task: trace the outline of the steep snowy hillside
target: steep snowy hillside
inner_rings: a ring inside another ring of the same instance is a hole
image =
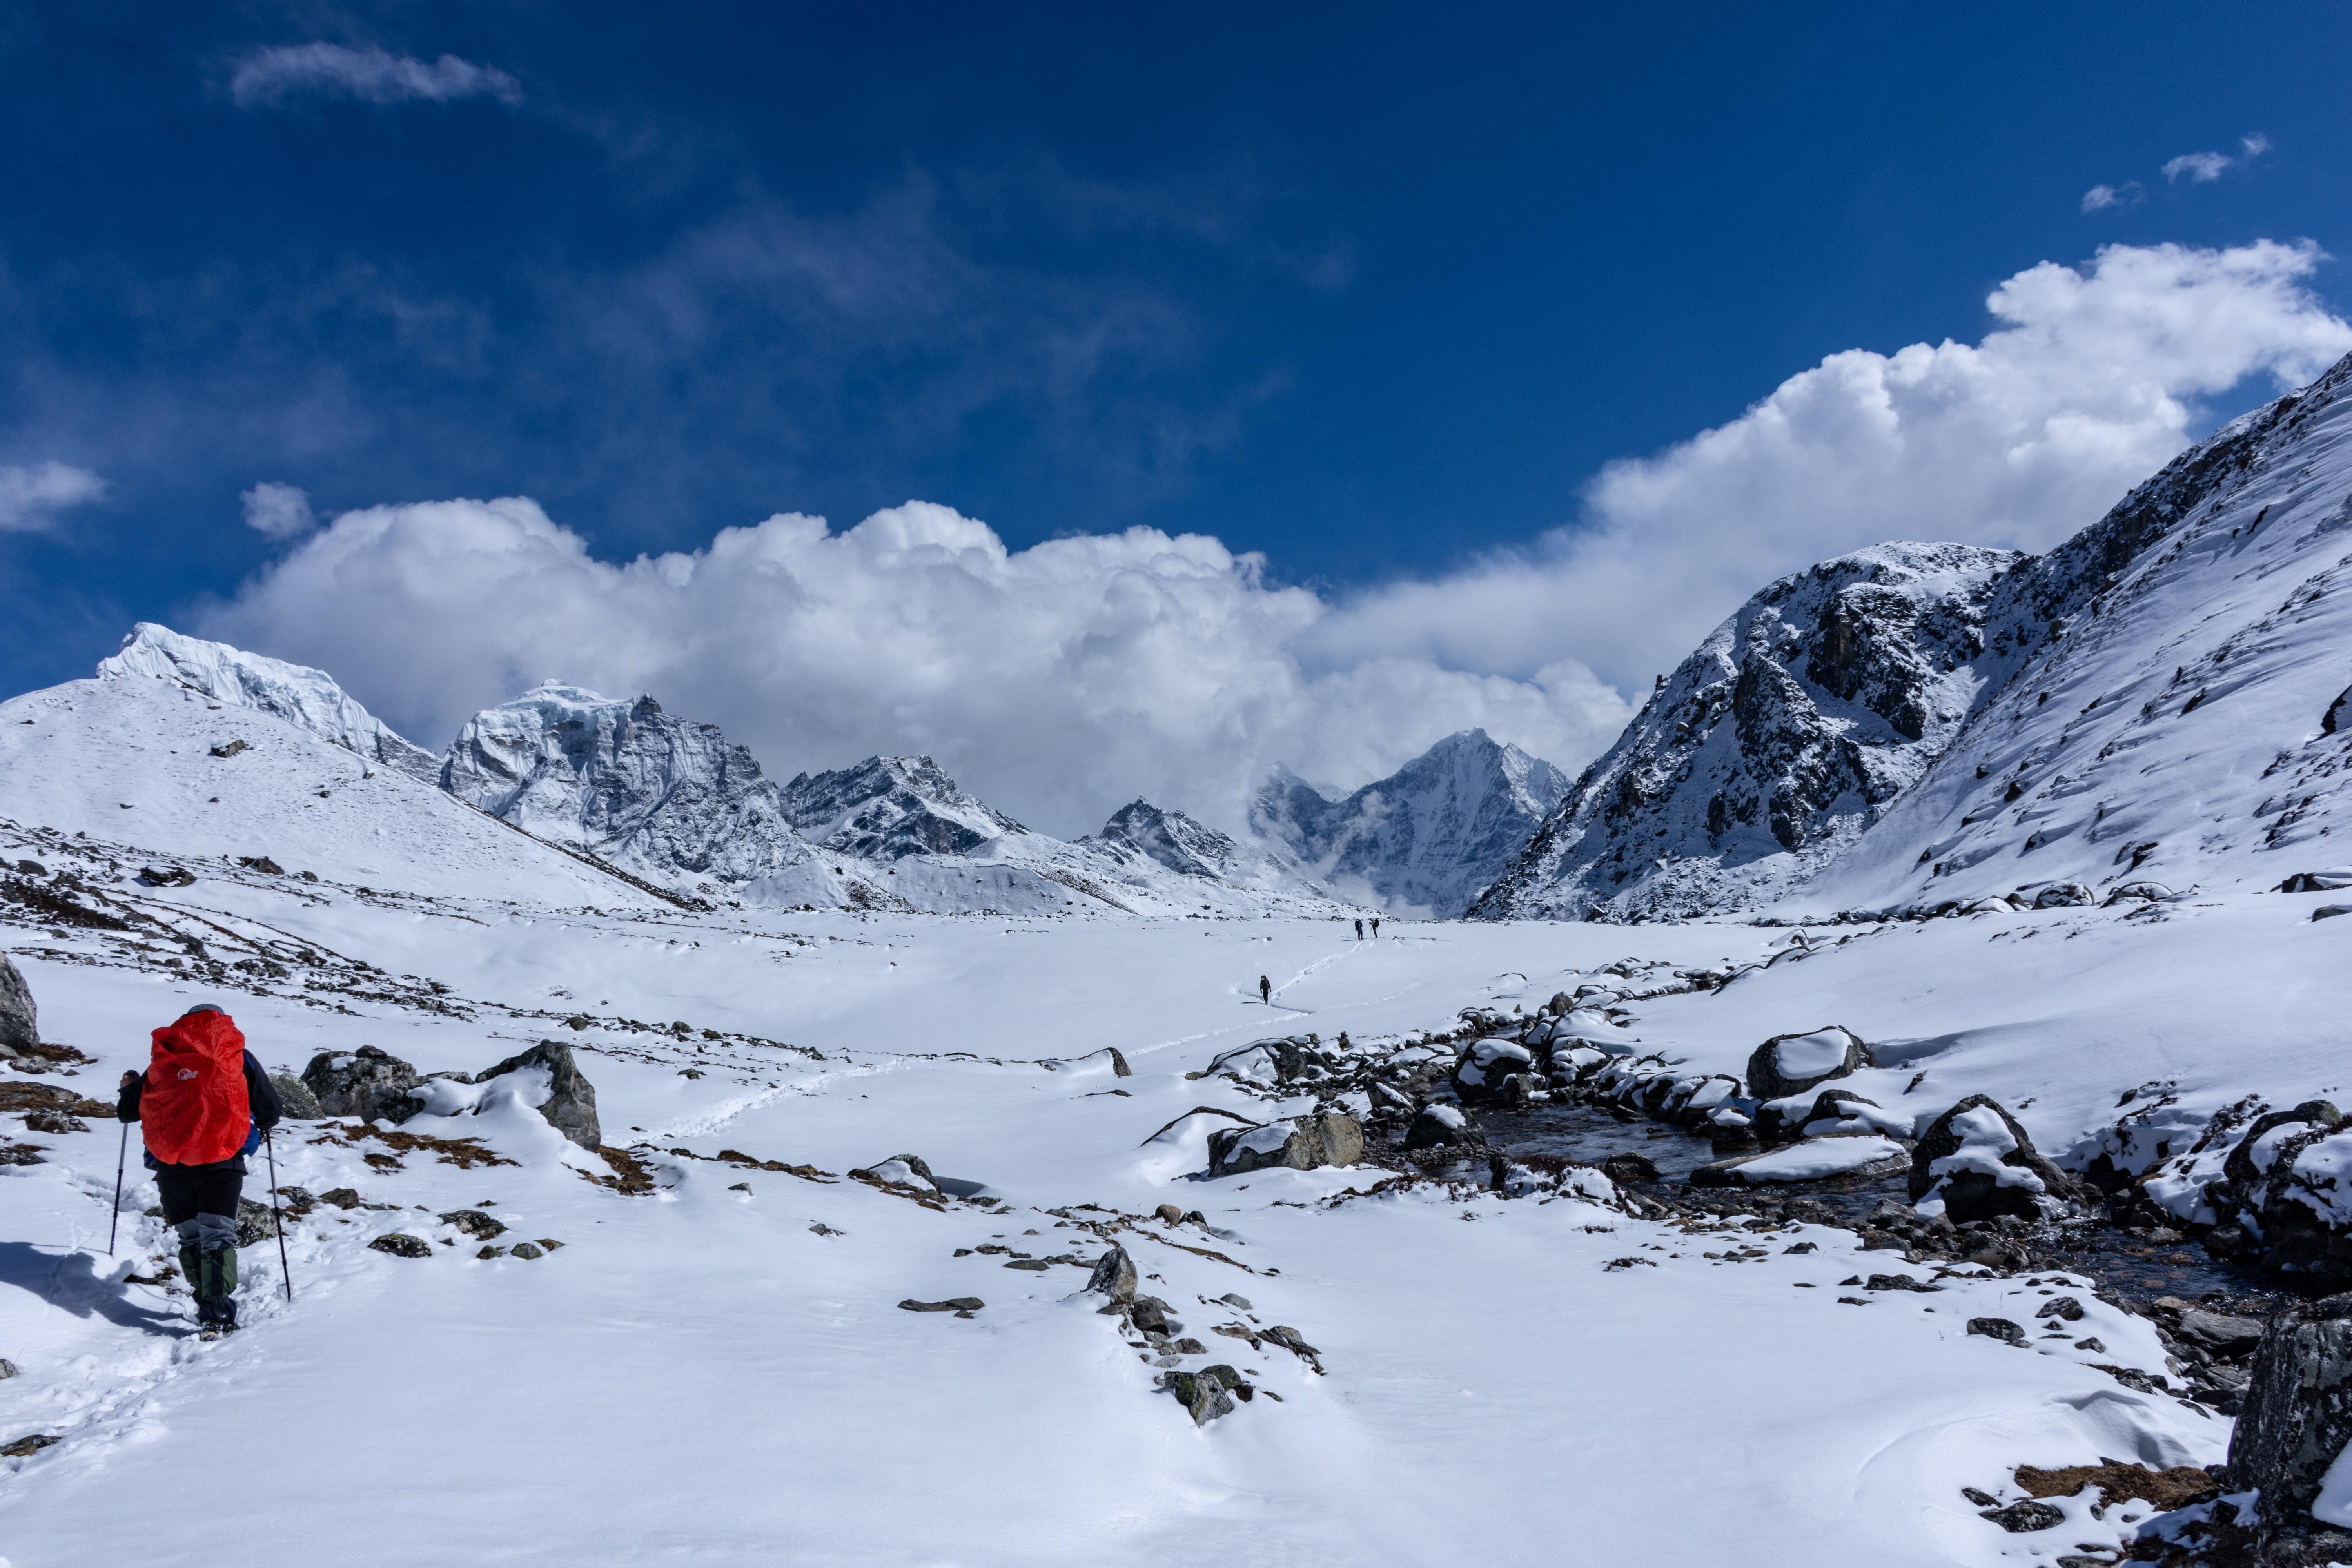
[[[2255,890],[2352,862],[2352,358],[2303,391],[2242,418],[2170,465],[2091,529],[2001,584],[1991,603],[1989,631],[2013,672],[1924,781],[1801,896],[1805,907],[1882,906],[2039,890],[2050,883],[2081,883],[2098,894],[2126,881]]]
[[[1278,770],[1251,806],[1251,828],[1296,856],[1310,874],[1327,886],[1398,910],[1451,917],[1464,911],[1485,887],[1509,866],[1568,787],[1566,776],[1549,763],[1473,728],[1449,736],[1392,774],[1334,803],[1286,769]]]
[[[23,826],[141,846],[164,872],[184,870],[201,879],[246,874],[217,868],[239,861],[267,863],[261,876],[314,876],[376,889],[624,909],[655,905],[646,894],[503,825],[400,770],[375,767],[310,729],[255,709],[215,701],[184,683],[119,673],[29,693],[0,705],[0,816]]]
[[[175,682],[227,706],[257,710],[310,731],[364,758],[389,765],[429,783],[437,781],[441,760],[391,731],[321,671],[247,652],[223,644],[188,637],[154,623],[138,623],[117,653],[98,665],[98,678],[143,677]]]
[[[1741,906],[1795,886],[1870,826],[1952,741],[1984,685],[1986,605],[2021,556],[1959,545],[1889,543],[1825,563],[1769,584],[1722,625],[1665,679],[1617,742],[1585,773],[1474,911],[1480,918],[1583,918],[1597,909],[1622,915],[1691,914]]]
[[[782,904],[848,902],[845,880],[793,828],[777,788],[743,747],[730,744],[715,726],[684,721],[664,711],[653,699],[614,700],[551,681],[523,697],[478,714],[462,728],[440,773],[440,785],[461,800],[542,838],[587,851],[667,887],[707,895]]]

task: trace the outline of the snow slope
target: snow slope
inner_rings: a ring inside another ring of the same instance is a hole
[[[2275,887],[2294,874],[2352,863],[2352,799],[2344,794],[2352,728],[2352,359],[2300,393],[2244,417],[2171,464],[2098,524],[2004,584],[1990,613],[2013,646],[2010,676],[1927,778],[1802,896],[1807,907],[1875,906],[2007,893],[2072,880],[2102,891],[2131,879],[2241,889]]]
[[[370,761],[383,763],[431,783],[438,776],[440,760],[392,731],[321,671],[184,636],[154,623],[138,623],[116,653],[99,664],[100,679],[141,677],[173,681],[228,706],[257,710],[310,731]]]
[[[184,865],[202,876],[231,876],[238,858],[267,858],[292,875],[307,871],[332,880],[438,896],[467,894],[556,906],[640,907],[655,901],[637,889],[513,830],[401,770],[373,766],[340,742],[259,709],[214,701],[188,685],[127,674],[68,683],[0,703],[0,817],[64,834],[131,842],[163,866]]]
[[[581,1049],[612,1144],[636,1144],[658,1190],[632,1198],[593,1179],[610,1171],[512,1102],[403,1130],[475,1138],[511,1164],[461,1168],[317,1123],[278,1140],[284,1180],[316,1193],[348,1184],[384,1210],[314,1208],[289,1240],[299,1295],[287,1307],[268,1247],[246,1251],[245,1333],[213,1345],[186,1337],[184,1300],[147,1284],[163,1247],[134,1181],[121,1258],[103,1257],[112,1130],[40,1136],[45,1163],[0,1168],[0,1342],[24,1372],[4,1393],[11,1428],[61,1439],[6,1467],[0,1530],[12,1565],[211,1562],[225,1533],[251,1563],[701,1560],[845,1563],[1328,1563],[2008,1564],[2021,1542],[1977,1517],[1960,1486],[2003,1490],[2011,1465],[2218,1459],[2228,1424],[2121,1385],[2091,1361],[2161,1370],[2152,1330],[2080,1292],[2105,1352],[2007,1347],[1963,1331],[1971,1315],[2028,1319],[2057,1281],[1948,1279],[1939,1293],[1840,1303],[1839,1280],[1900,1263],[1831,1229],[1725,1262],[1724,1242],[1580,1198],[1512,1200],[1462,1188],[1318,1205],[1364,1173],[1273,1172],[1202,1183],[1202,1118],[1154,1140],[1160,1123],[1199,1103],[1267,1113],[1222,1079],[1187,1080],[1219,1051],[1278,1028],[1380,1034],[1448,1023],[1461,1004],[1531,1004],[1632,952],[1684,964],[1758,958],[1780,933],[1728,926],[1399,925],[1402,939],[1357,944],[1321,921],[1011,921],[660,909],[612,917],[480,907],[389,908],[333,887],[315,904],[261,883],[169,890],[155,906],[288,933],[446,986],[443,1012],[347,995],[340,1011],[271,981],[193,986],[142,964],[134,937],[11,933],[52,1034],[98,1056],[72,1085],[109,1084],[145,1027],[197,994],[224,994],[268,1063],[375,1043],[428,1069],[475,1069],[553,1031]],[[1733,1062],[1759,1039],[1840,1017],[1903,1058],[1865,1087],[1888,1104],[1923,1067],[1937,1097],[1986,1088],[2015,1100],[2045,1146],[2154,1059],[2294,1092],[2333,1058],[2333,997],[2273,984],[2328,928],[2293,924],[2276,901],[2247,900],[2147,925],[2105,910],[2064,910],[2025,941],[2018,921],[1894,925],[1701,994],[1638,1005],[1635,1033],[1703,1067]],[[1077,1221],[1110,1222],[1175,1314],[1269,1395],[1196,1429],[1079,1288],[1099,1244]],[[1002,1205],[925,1205],[842,1176],[904,1151]],[[486,1202],[506,1236],[566,1243],[541,1259],[488,1258],[437,1215]],[[1295,1325],[1326,1369],[1208,1330]],[[2182,1051],[2227,1023],[2264,1041],[2261,1057]],[[364,1246],[392,1228],[426,1238],[434,1256],[402,1259]],[[962,1294],[987,1302],[969,1321],[896,1307]],[[2121,1538],[2079,1500],[2062,1543]],[[1211,1231],[1148,1218],[1160,1202],[1205,1211]],[[1019,1271],[983,1246],[1077,1261]],[[1281,984],[1274,1010],[1254,1000],[1259,971]],[[811,1173],[729,1163],[727,1149]]]
[[[1286,769],[1278,769],[1252,805],[1250,826],[1260,837],[1294,855],[1313,877],[1332,889],[1406,913],[1448,917],[1461,913],[1515,858],[1567,788],[1568,779],[1549,763],[1472,728],[1447,737],[1393,774],[1334,802]]]
[[[1481,919],[1687,915],[1751,904],[1799,885],[1872,826],[1951,743],[1986,682],[1986,607],[1997,585],[2024,557],[1960,545],[1895,543],[1872,547],[1786,577],[1759,592],[1667,677],[1618,742],[1583,774],[1473,911]]]

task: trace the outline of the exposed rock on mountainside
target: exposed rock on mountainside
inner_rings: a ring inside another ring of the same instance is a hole
[[[892,860],[911,855],[959,855],[1003,835],[1029,833],[1021,824],[966,794],[931,759],[875,756],[852,767],[812,775],[803,772],[783,787],[781,797],[783,817],[810,841],[828,848],[870,859]]]
[[[441,785],[458,797],[541,838],[586,850],[671,887],[694,887],[768,902],[842,902],[828,869],[789,822],[781,794],[744,748],[730,743],[715,726],[684,721],[666,712],[649,697],[620,701],[551,681],[523,697],[478,714],[459,731],[442,770]]]
[[[2352,621],[2352,358],[2300,393],[2250,414],[2174,461],[2095,525],[1999,584],[1988,612],[1990,698],[1930,775],[1809,891],[1806,900],[1845,907],[1927,904],[2080,881],[2103,897],[2129,881],[2273,889],[2292,874],[2340,865],[2346,782],[2352,734],[2325,720],[2346,684]]]
[[[1481,918],[1695,914],[1769,897],[1796,885],[1870,826],[1952,741],[1978,696],[1988,602],[2022,556],[1960,545],[1890,543],[1857,552],[1770,584],[1727,621],[1666,679],[1613,747],[1588,769],[1472,912]]]
[[[1277,770],[1251,806],[1250,826],[1258,835],[1295,855],[1310,876],[1348,896],[1369,896],[1400,911],[1419,910],[1448,918],[1462,913],[1485,887],[1509,866],[1567,787],[1567,777],[1551,764],[1473,728],[1447,737],[1393,774],[1334,802],[1286,770]]]
[[[1317,896],[1322,895],[1299,868],[1273,854],[1249,847],[1177,811],[1158,807],[1139,799],[1116,812],[1097,836],[1077,841],[1081,847],[1102,851],[1139,855],[1177,874],[1205,879],[1230,887]]]
[[[100,679],[143,677],[172,681],[226,705],[257,710],[307,729],[371,761],[383,763],[431,783],[439,775],[440,759],[393,732],[322,671],[182,635],[155,623],[138,623],[116,654],[100,662],[96,672]]]

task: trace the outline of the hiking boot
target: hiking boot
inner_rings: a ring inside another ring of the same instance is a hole
[[[237,1328],[236,1301],[232,1296],[198,1298],[196,1304],[198,1324],[207,1338],[235,1331]]]

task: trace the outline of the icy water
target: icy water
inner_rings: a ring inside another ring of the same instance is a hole
[[[2273,1310],[2299,1298],[2252,1272],[2219,1262],[2192,1243],[2155,1244],[2098,1220],[2067,1226],[2057,1245],[2036,1244],[2066,1270],[2096,1278],[2116,1295],[2142,1304],[2168,1295],[2193,1302],[2218,1296],[2240,1311]],[[1657,1188],[1682,1189],[1693,1170],[1717,1158],[1708,1139],[1645,1119],[1623,1121],[1603,1105],[1537,1105],[1521,1111],[1481,1108],[1473,1114],[1493,1147],[1510,1155],[1549,1154],[1594,1164],[1616,1153],[1633,1152],[1648,1158],[1661,1172]],[[1887,1198],[1908,1202],[1905,1173],[1850,1178],[1770,1189],[1779,1195],[1818,1202],[1851,1224]]]

